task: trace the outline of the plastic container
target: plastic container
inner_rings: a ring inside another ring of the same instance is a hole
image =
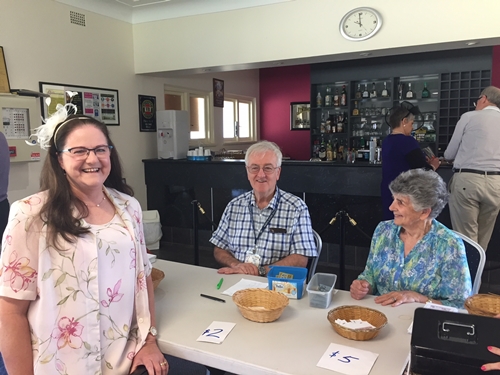
[[[272,266],[268,274],[268,280],[269,290],[273,290],[284,294],[291,299],[298,299],[302,298],[307,276],[307,268],[299,267]],[[279,277],[280,273],[292,275],[292,278],[285,278]]]
[[[338,276],[334,274],[322,273],[315,273],[307,286],[307,290],[309,297],[309,306],[317,308],[328,308],[331,302],[332,297],[335,283]]]

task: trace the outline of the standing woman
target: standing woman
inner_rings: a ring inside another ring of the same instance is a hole
[[[106,126],[94,118],[77,115],[67,116],[68,110],[76,110],[73,104],[58,107],[58,112],[37,130],[38,141],[48,152],[41,174],[41,192],[13,203],[3,241],[0,275],[0,328],[2,333],[0,347],[9,375],[60,375],[128,374],[139,365],[145,365],[150,375],[167,375],[169,367],[156,343],[155,317],[151,265],[147,257],[143,234],[142,211],[138,201],[132,197],[132,189],[124,183],[118,153],[111,140]]]
[[[405,101],[398,107],[392,109],[389,119],[389,125],[391,129],[391,133],[384,139],[382,147],[382,175],[381,190],[383,213],[383,220],[391,220],[395,217],[389,208],[393,201],[392,195],[389,189],[389,184],[404,171],[421,168],[429,170],[436,170],[439,166],[441,161],[436,157],[427,161],[423,152],[421,151],[419,143],[411,136],[415,115],[419,113],[418,107],[414,106],[410,103]]]

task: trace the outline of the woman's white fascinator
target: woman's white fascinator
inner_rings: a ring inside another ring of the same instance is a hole
[[[79,93],[66,90],[66,94],[70,101],[64,105],[59,103],[56,107],[56,112],[51,115],[46,119],[42,119],[43,124],[33,130],[33,133],[26,142],[29,145],[34,145],[38,144],[42,149],[47,150],[50,148],[50,141],[58,124],[64,125],[63,123],[69,115],[75,114],[77,113],[77,109],[76,105],[72,104],[71,101],[73,97]],[[45,99],[46,106],[49,106],[51,101],[50,97]]]

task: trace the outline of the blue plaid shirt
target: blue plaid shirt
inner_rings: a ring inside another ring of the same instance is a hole
[[[229,202],[223,214],[218,227],[211,237],[210,242],[219,248],[230,251],[238,261],[244,262],[247,256],[256,248],[256,252],[261,258],[261,266],[272,264],[291,254],[297,254],[312,257],[317,256],[316,246],[313,236],[309,211],[304,201],[294,195],[277,188],[274,196],[268,205],[262,210],[258,208],[253,191],[242,194]],[[255,240],[263,225],[276,208],[275,214],[258,239],[255,245]],[[250,214],[251,211],[253,216],[253,223]]]

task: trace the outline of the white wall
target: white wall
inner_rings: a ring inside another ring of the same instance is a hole
[[[134,25],[135,67],[137,73],[179,70],[238,65],[295,59],[327,57],[332,60],[347,56],[358,57],[360,51],[385,51],[384,55],[395,54],[398,49],[409,47],[416,51],[450,48],[465,48],[465,40],[483,40],[482,45],[498,45],[500,38],[498,19],[500,12],[500,1],[496,0],[424,0],[410,3],[391,0],[352,0],[348,1],[330,0],[295,0],[289,2],[231,11],[138,24]],[[353,42],[345,40],[339,33],[339,23],[344,14],[359,6],[370,6],[379,10],[383,18],[383,26],[376,36],[364,42]]]
[[[163,87],[167,84],[196,88],[211,91],[212,75],[203,75],[179,79],[139,76],[134,73],[134,50],[131,24],[99,15],[50,0],[0,0],[0,43],[4,48],[11,87],[38,90],[39,81],[117,89],[119,93],[120,115],[120,126],[109,126],[111,136],[121,156],[127,181],[134,189],[137,197],[146,210],[146,191],[142,159],[156,158],[156,133],[139,133],[138,114],[138,94],[157,96],[157,109],[163,109]],[[9,196],[11,202],[38,191],[42,162],[18,163],[11,165]],[[214,77],[224,79],[226,91],[243,95],[258,96],[258,71],[218,74]],[[74,25],[69,22],[70,9],[86,15],[86,27]],[[39,111],[34,118],[40,118]],[[150,59],[157,58],[151,55]]]

